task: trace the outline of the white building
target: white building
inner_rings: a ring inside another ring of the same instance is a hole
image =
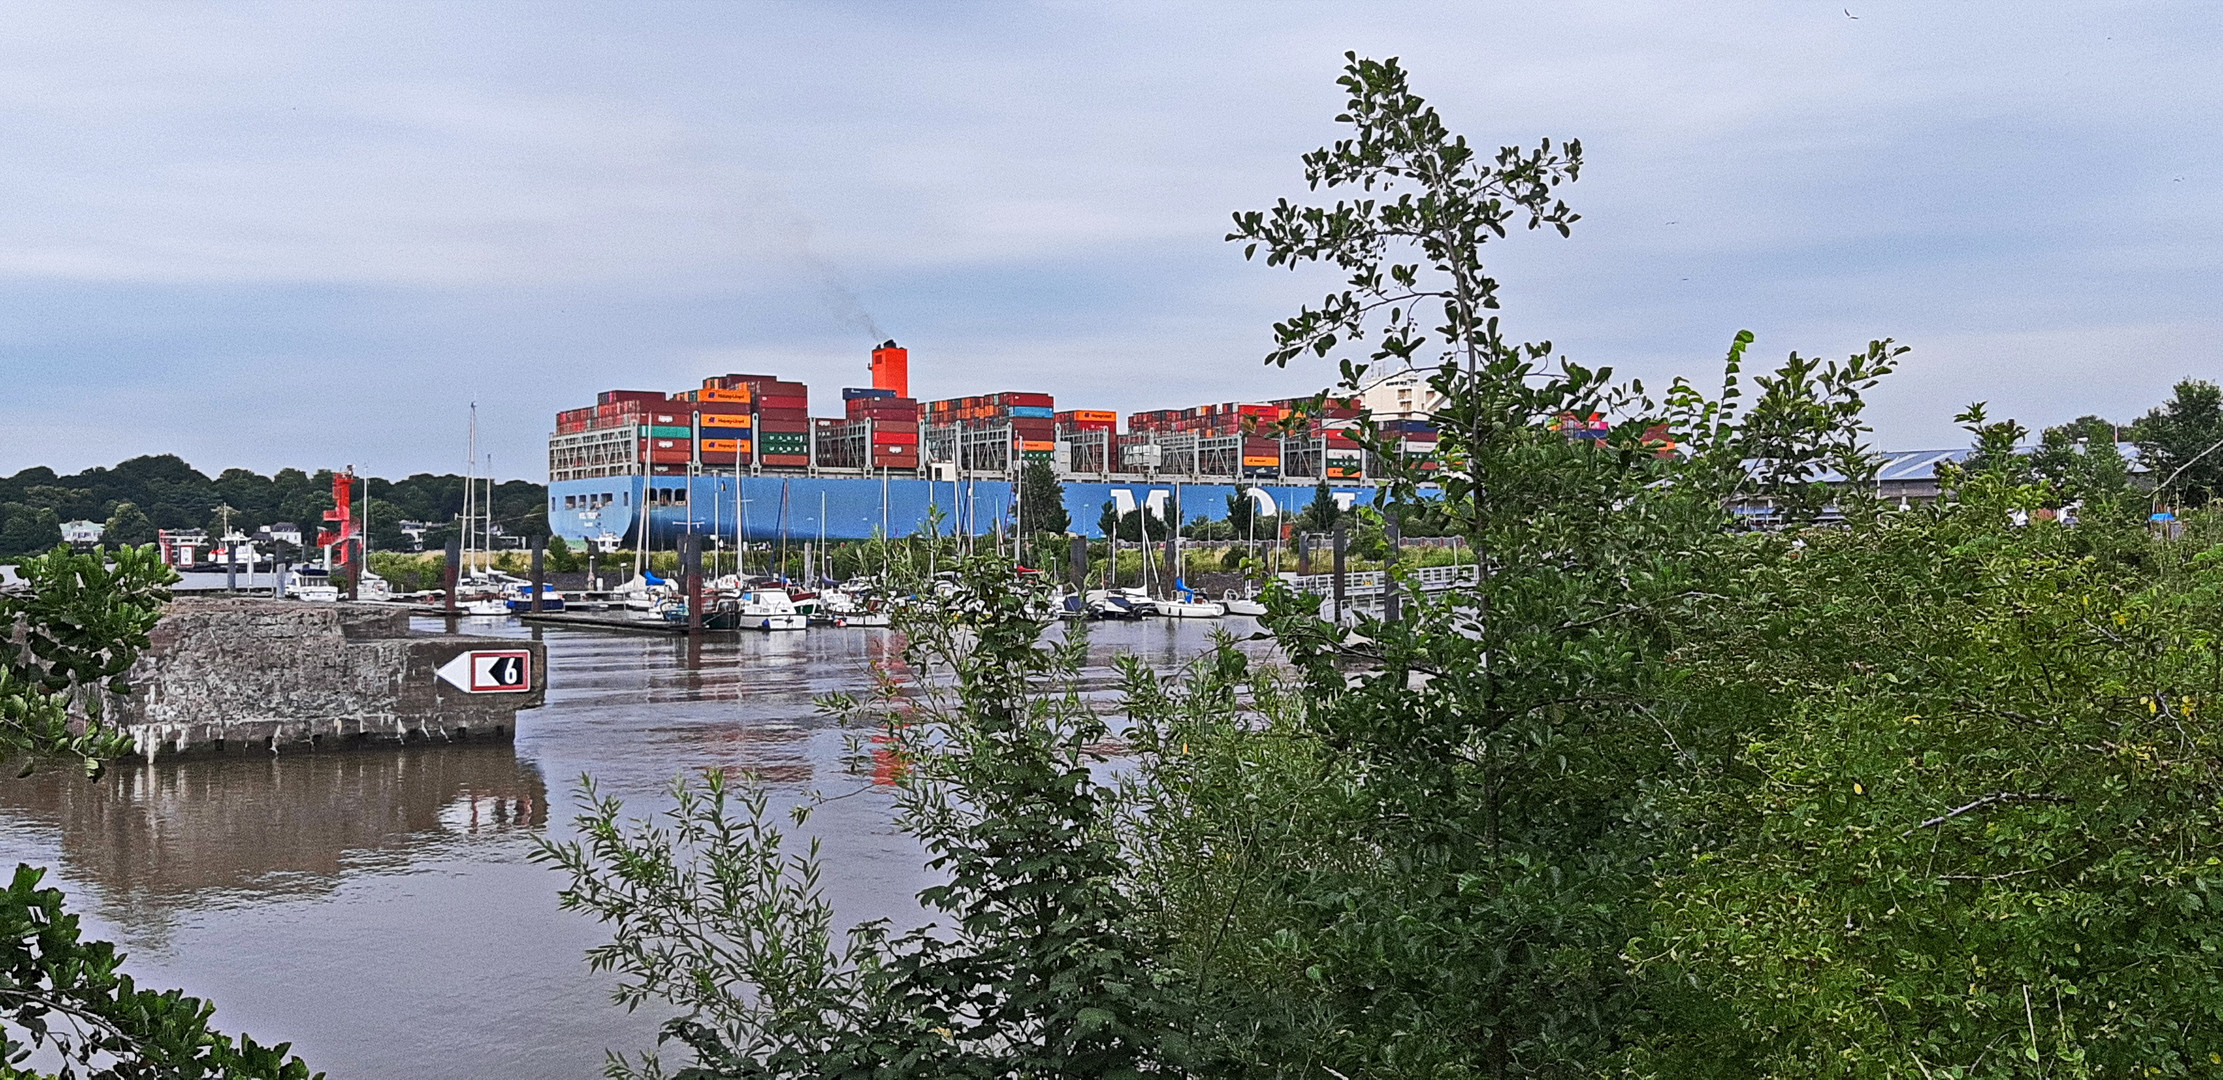
[[[1408,368],[1383,376],[1361,390],[1358,396],[1360,405],[1371,413],[1375,421],[1394,420],[1428,420],[1443,402],[1427,384],[1428,374],[1420,370]]]
[[[86,520],[66,522],[60,526],[63,541],[73,545],[91,545],[99,543],[104,535],[105,527],[103,523]]]

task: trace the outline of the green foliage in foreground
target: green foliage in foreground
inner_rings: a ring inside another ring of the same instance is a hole
[[[1697,857],[1659,884],[1653,929],[1629,947],[1638,972],[1707,988],[1725,1006],[1719,1028],[1687,1024],[1656,1043],[1694,1058],[1748,1061],[1752,1075],[1941,1076],[2213,1075],[2223,1048],[2223,740],[2216,693],[2223,688],[2223,547],[2157,541],[2136,527],[2009,525],[2010,516],[2045,503],[2045,490],[2013,484],[2003,463],[1993,474],[1961,477],[1959,505],[1887,517],[1859,529],[1808,534],[1801,550],[1763,544],[1746,590],[1683,657],[1678,725],[1713,743],[1656,801],[1682,828]]]
[[[1333,262],[1349,286],[1278,325],[1274,362],[1368,348],[1340,366],[1347,387],[1378,363],[1435,360],[1442,524],[1481,559],[1473,588],[1404,596],[1404,619],[1324,623],[1316,598],[1271,593],[1268,624],[1287,664],[1257,667],[1228,644],[1172,676],[1126,664],[1119,710],[1134,758],[1113,787],[1088,765],[1109,724],[1076,688],[1073,648],[1047,644],[1006,564],[967,559],[947,581],[912,572],[906,660],[870,711],[895,759],[903,826],[948,880],[920,897],[944,927],[902,936],[870,924],[837,941],[812,854],[786,851],[760,792],[687,785],[665,822],[627,825],[606,801],[585,818],[586,841],[544,852],[572,875],[564,901],[613,927],[595,962],[625,975],[624,1004],[676,1003],[687,1077],[1741,1078],[2081,1078],[2216,1075],[2223,1063],[2223,736],[2223,551],[2205,520],[2180,539],[2150,534],[2117,456],[2057,438],[2028,458],[2010,452],[2020,429],[1966,413],[1980,451],[1942,506],[1893,513],[1823,476],[1871,477],[1863,398],[1904,351],[1882,340],[1840,362],[1797,356],[1744,382],[1749,333],[1732,344],[1718,398],[1678,381],[1663,398],[1500,335],[1479,246],[1519,225],[1565,231],[1577,218],[1553,193],[1580,167],[1574,143],[1477,155],[1410,91],[1398,66],[1354,59],[1345,79],[1352,136],[1305,158],[1311,185],[1351,191],[1341,202],[1240,214],[1235,237],[1270,265]],[[1794,526],[1782,535],[1736,533],[1723,507],[1753,494],[1771,499]],[[1362,530],[1416,502],[1420,477],[1403,477],[1357,519]],[[1566,437],[1553,421],[1597,412],[1618,421],[1605,439]],[[653,1057],[612,1072],[662,1076]]]
[[[59,1076],[106,1080],[216,1080],[310,1080],[307,1064],[289,1054],[290,1043],[266,1048],[243,1034],[236,1040],[211,1028],[214,1004],[175,991],[146,990],[117,969],[123,958],[109,942],[81,940],[77,916],[65,913],[60,890],[38,887],[44,871],[19,864],[7,889],[0,893],[0,1013],[5,1019],[0,1049],[11,1066],[22,1064],[34,1048],[57,1052],[67,1063]]]
[[[22,635],[21,645],[0,647],[0,759],[74,756],[95,776],[104,762],[130,751],[129,741],[119,730],[102,722],[102,695],[131,692],[123,677],[143,649],[176,577],[151,546],[75,553],[63,547],[18,563],[22,588],[0,595],[0,625]]]
[[[904,615],[904,669],[948,678],[889,678],[871,699],[833,698],[829,709],[872,716],[903,775],[898,802],[902,829],[920,839],[944,881],[920,894],[923,905],[948,923],[894,935],[880,922],[855,928],[836,946],[830,907],[819,890],[815,851],[796,856],[766,819],[763,793],[745,788],[737,804],[722,773],[675,785],[676,805],[658,820],[625,824],[616,801],[596,798],[580,822],[585,840],[543,846],[538,855],[572,876],[561,903],[612,924],[615,940],[589,954],[594,967],[619,973],[622,1005],[671,1002],[684,1011],[663,1033],[689,1050],[694,1063],[668,1075],[655,1055],[610,1061],[613,1076],[805,1076],[876,1077],[1139,1076],[1155,1072],[1169,1024],[1148,967],[1153,951],[1124,891],[1125,868],[1108,821],[1116,805],[1090,771],[1108,734],[1076,685],[1086,636],[1046,644],[1028,608],[1047,594],[1015,585],[1009,562],[982,556],[957,560],[929,601]]]
[[[38,886],[44,871],[20,864],[0,900],[0,1076],[33,1075],[18,1071],[34,1049],[60,1056],[63,1078],[239,1078],[245,1080],[304,1080],[308,1066],[288,1053],[289,1044],[263,1048],[244,1034],[236,1040],[210,1028],[214,1005],[178,992],[145,990],[116,970],[123,958],[110,943],[80,939],[77,916],[64,913],[62,892]],[[131,751],[130,739],[102,716],[104,695],[130,693],[126,675],[145,647],[176,577],[151,546],[75,553],[63,547],[19,563],[22,587],[0,595],[0,629],[18,636],[0,647],[0,760],[26,758],[25,774],[43,758],[74,757],[95,777],[108,761]]]

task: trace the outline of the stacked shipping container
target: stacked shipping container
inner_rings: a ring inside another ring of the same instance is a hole
[[[1056,429],[1061,432],[1094,431],[1117,431],[1117,413],[1109,410],[1068,410],[1055,412],[1053,416]]]
[[[922,413],[923,422],[933,425],[962,425],[969,428],[982,428],[1008,424],[1012,431],[1015,449],[1024,460],[1048,462],[1052,459],[1055,446],[1057,422],[1053,396],[1048,393],[1008,392],[928,402]]]
[[[868,466],[873,469],[916,469],[919,465],[919,404],[915,399],[900,395],[890,388],[843,389],[847,421],[866,425],[861,433],[869,448]]]

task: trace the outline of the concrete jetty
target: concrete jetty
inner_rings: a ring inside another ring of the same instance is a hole
[[[229,597],[175,599],[151,633],[151,643],[126,677],[135,692],[106,699],[107,716],[131,733],[139,757],[236,752],[263,753],[514,738],[517,713],[544,703],[546,650],[539,641],[411,632],[406,609],[371,603],[314,603]]]

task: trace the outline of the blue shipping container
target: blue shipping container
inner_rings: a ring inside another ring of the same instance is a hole
[[[1011,406],[1009,410],[1010,415],[1015,418],[1032,418],[1053,419],[1055,414],[1053,407],[1025,406]]]
[[[897,396],[893,390],[874,388],[843,388],[842,393],[843,400],[851,400],[881,398],[891,398]]]

